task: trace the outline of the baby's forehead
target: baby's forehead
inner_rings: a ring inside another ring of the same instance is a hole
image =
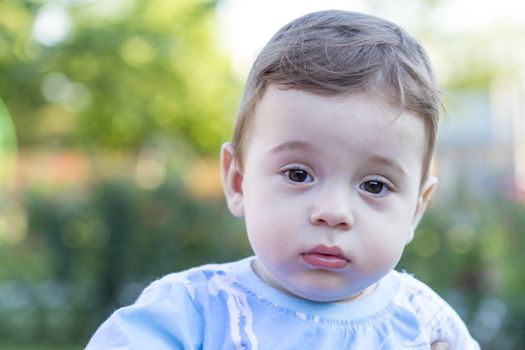
[[[357,110],[363,114],[368,115],[372,118],[385,115],[393,117],[390,123],[394,124],[399,119],[424,119],[423,117],[405,109],[399,104],[397,105],[386,97],[389,94],[376,91],[355,90],[344,93],[335,93],[311,91],[307,89],[292,88],[270,85],[259,99],[253,112],[252,118],[259,118],[276,114],[280,115],[281,119],[286,120],[288,116],[292,115],[297,111],[307,114],[318,110],[331,112],[329,113],[320,113],[319,117],[324,118],[329,122],[331,113],[352,114]]]
[[[425,128],[420,118],[409,112],[397,109],[380,97],[365,93],[357,93],[345,95],[323,95],[295,89],[281,89],[271,87],[266,92],[254,112],[253,127],[251,131],[253,136],[278,138],[284,142],[289,138],[298,140],[305,136],[315,138],[319,136],[346,139],[351,136],[357,140],[382,142],[385,140],[398,141],[398,138],[421,138]]]

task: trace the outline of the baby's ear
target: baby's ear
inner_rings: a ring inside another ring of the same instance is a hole
[[[227,204],[230,211],[235,217],[242,217],[244,214],[243,195],[242,186],[243,177],[236,160],[232,143],[228,142],[223,144],[221,150],[221,176],[222,184],[226,199]]]
[[[435,190],[438,182],[436,178],[432,176],[429,176],[421,188],[417,203],[416,209],[413,218],[411,228],[409,235],[407,239],[407,244],[413,239],[414,233],[420,221],[423,216]]]

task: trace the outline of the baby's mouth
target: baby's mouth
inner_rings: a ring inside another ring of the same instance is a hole
[[[301,254],[304,261],[308,264],[314,267],[324,269],[341,269],[347,266],[351,262],[344,254],[340,248],[336,247],[329,247],[324,245],[320,245],[306,252]]]

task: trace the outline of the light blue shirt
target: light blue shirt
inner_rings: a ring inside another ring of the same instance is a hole
[[[252,257],[232,263],[219,265],[208,265],[168,275],[148,286],[133,305],[116,310],[98,329],[87,346],[86,350],[111,349],[161,350],[176,349],[368,349],[396,350],[403,349],[429,349],[432,342],[439,340],[447,342],[452,350],[479,349],[479,345],[471,337],[465,325],[453,309],[441,298],[427,286],[410,275],[393,271],[383,278],[374,292],[362,299],[349,303],[320,303],[297,298],[270,287],[256,276],[251,268]]]

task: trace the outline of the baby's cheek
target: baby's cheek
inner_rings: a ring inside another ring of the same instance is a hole
[[[393,233],[385,232],[383,235],[374,237],[367,237],[364,249],[368,252],[369,256],[374,257],[374,262],[378,265],[395,266],[399,260],[403,252],[405,245],[405,239],[401,237],[398,233]]]

